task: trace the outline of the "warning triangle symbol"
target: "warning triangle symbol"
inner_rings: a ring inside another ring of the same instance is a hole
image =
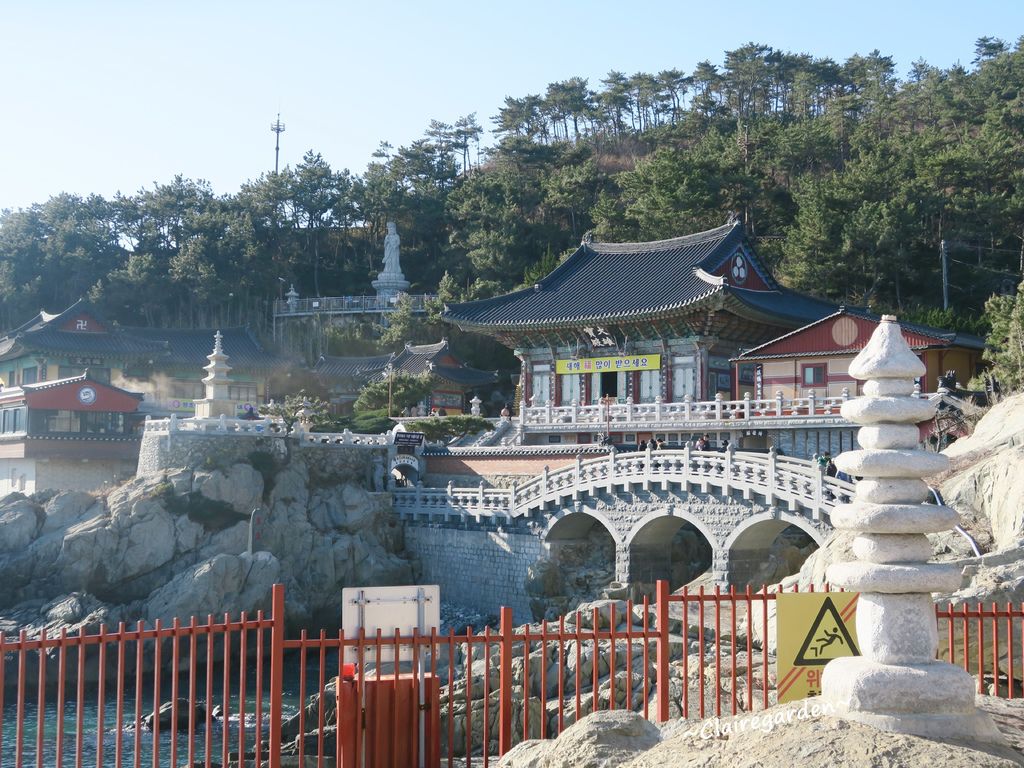
[[[830,597],[826,597],[803,642],[794,662],[794,666],[822,666],[835,658],[859,655],[859,652],[841,616]]]

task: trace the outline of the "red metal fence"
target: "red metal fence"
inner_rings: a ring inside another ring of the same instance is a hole
[[[498,631],[401,636],[284,635],[284,587],[274,587],[271,615],[159,624],[85,633],[0,638],[0,760],[3,766],[96,766],[261,765],[279,766],[282,753],[315,760],[317,766],[337,765],[349,737],[359,755],[365,728],[399,742],[399,719],[395,712],[400,672],[389,659],[405,649],[428,676],[437,681],[442,763],[486,766],[523,738],[551,738],[593,710],[632,709],[652,719],[733,715],[773,704],[775,683],[770,615],[776,592],[723,590],[670,593],[666,582],[658,582],[655,602],[614,603],[530,627],[514,627],[510,609],[502,609]],[[1013,698],[1021,695],[1019,676],[1024,668],[1024,605],[937,608],[942,656],[977,675],[979,690]],[[345,661],[355,661],[354,687],[375,683],[394,686],[392,702],[351,718],[352,733],[339,726],[332,679],[350,674]]]

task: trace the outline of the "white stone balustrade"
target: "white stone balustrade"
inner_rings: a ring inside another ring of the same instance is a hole
[[[773,398],[752,398],[748,396],[737,400],[725,400],[720,396],[708,401],[694,401],[688,396],[681,402],[626,403],[556,406],[545,403],[521,407],[521,421],[525,428],[556,428],[562,431],[577,426],[590,427],[597,432],[610,425],[615,431],[633,430],[637,428],[679,430],[692,426],[695,430],[708,429],[710,421],[727,423],[784,420],[797,422],[846,423],[841,414],[842,404],[850,399],[848,391],[837,397],[821,397],[812,392],[805,397],[787,398],[778,393]],[[932,397],[916,391],[914,396],[924,399]]]
[[[551,502],[568,503],[596,490],[641,486],[647,489],[658,486],[667,491],[670,483],[693,485],[708,493],[712,485],[724,494],[740,494],[749,499],[754,494],[763,495],[769,504],[785,505],[791,510],[802,510],[810,519],[819,520],[834,504],[848,501],[853,496],[853,484],[824,475],[816,462],[766,453],[698,451],[687,446],[678,450],[646,451],[601,456],[584,460],[580,457],[572,464],[540,475],[510,489],[456,488],[399,488],[394,491],[394,508],[401,516],[451,519],[478,518],[510,519],[528,515]]]
[[[296,437],[302,447],[333,445],[356,446],[387,446],[390,442],[388,436],[383,434],[373,435],[353,433],[347,430],[341,433],[316,433],[294,430],[290,434],[283,422],[269,419],[253,420],[222,417],[202,419],[198,418],[180,418],[173,415],[166,419],[146,419],[143,426],[144,432],[158,434],[181,433],[225,436],[229,435],[250,436]]]

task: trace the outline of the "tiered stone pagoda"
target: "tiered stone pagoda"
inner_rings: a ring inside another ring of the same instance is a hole
[[[239,403],[230,398],[229,388],[231,381],[228,375],[232,368],[227,363],[228,355],[224,353],[222,345],[222,336],[219,330],[215,334],[214,349],[208,357],[209,363],[204,368],[208,375],[202,379],[205,389],[205,397],[195,401],[195,417],[200,418],[216,418],[223,416],[235,418]]]
[[[822,696],[842,716],[887,730],[935,738],[999,738],[989,717],[975,709],[975,680],[965,670],[935,659],[938,645],[935,609],[931,593],[956,591],[962,579],[957,565],[928,563],[933,550],[926,534],[949,530],[959,521],[956,511],[947,507],[923,503],[930,493],[924,479],[949,467],[945,456],[920,450],[917,424],[933,417],[935,404],[912,396],[915,379],[924,373],[924,366],[908,345],[894,316],[884,316],[867,345],[850,365],[850,374],[864,382],[864,396],[843,404],[842,415],[861,426],[857,437],[862,449],[841,454],[834,461],[841,471],[862,478],[857,484],[854,502],[834,508],[830,520],[835,527],[857,532],[852,547],[858,561],[830,565],[827,578],[833,585],[860,592],[856,623],[862,656],[833,660],[823,671]]]

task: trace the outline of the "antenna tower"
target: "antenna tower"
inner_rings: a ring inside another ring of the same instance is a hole
[[[285,124],[280,121],[280,114],[278,113],[277,118],[274,123],[271,124],[271,131],[276,134],[275,141],[275,174],[278,173],[279,167],[279,144],[280,134],[285,131]]]

